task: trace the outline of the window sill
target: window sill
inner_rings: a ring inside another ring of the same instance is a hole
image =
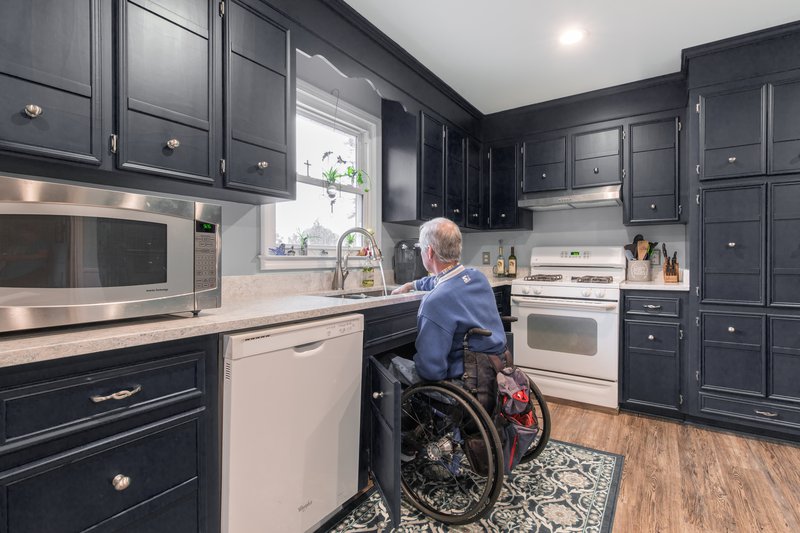
[[[259,255],[260,267],[261,271],[282,270],[331,270],[335,267],[336,261],[336,256],[291,256]],[[349,256],[347,265],[360,268],[367,266],[370,259],[366,256]]]

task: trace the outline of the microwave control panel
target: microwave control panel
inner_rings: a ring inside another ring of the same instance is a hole
[[[195,290],[204,290],[215,289],[217,285],[217,228],[215,224],[197,221],[195,235]]]

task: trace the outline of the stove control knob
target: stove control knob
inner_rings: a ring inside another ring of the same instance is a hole
[[[523,287],[522,289],[522,293],[527,295],[528,294],[530,293],[530,289],[527,287]]]
[[[596,292],[596,296],[599,298],[603,298],[605,295],[605,291],[601,290]]]
[[[591,296],[591,290],[587,289],[582,291],[582,296],[587,297]]]
[[[542,289],[540,288],[535,288],[534,287],[533,292],[536,295],[540,295],[542,293]]]

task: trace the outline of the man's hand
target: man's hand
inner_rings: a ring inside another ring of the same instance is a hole
[[[397,288],[392,291],[391,294],[400,294],[409,292],[413,290],[414,290],[414,286],[413,282],[408,282]]]

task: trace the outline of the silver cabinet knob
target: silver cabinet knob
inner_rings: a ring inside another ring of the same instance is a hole
[[[735,163],[737,159],[735,156],[732,156],[728,158],[728,163],[731,164]]]
[[[431,203],[431,208],[438,208],[438,203]]]
[[[169,139],[166,143],[166,147],[172,150],[174,150],[180,147],[180,143],[178,139],[172,138],[174,139]]]
[[[655,203],[654,203],[650,205],[650,209],[652,210],[656,210],[656,206],[657,207]]]
[[[650,334],[647,338],[651,341],[655,340],[655,339],[654,335]]]
[[[375,399],[379,399],[384,397],[384,392],[380,391],[378,392],[373,392],[372,394],[372,398]]]
[[[124,491],[131,485],[131,478],[122,474],[118,474],[112,479],[112,484],[115,490],[120,491]]]
[[[734,242],[729,242],[728,244],[727,242],[727,247],[730,248],[734,248],[736,247],[736,243]]]
[[[506,218],[506,214],[505,213],[501,213],[500,216],[500,218]]]
[[[594,167],[593,172],[595,174],[599,174],[599,169],[598,167]]]
[[[546,173],[542,173],[542,174],[541,178],[544,179],[546,179],[547,175]]]
[[[460,209],[456,208],[454,210],[453,208],[453,213],[456,214],[460,214]]]
[[[735,327],[731,326],[730,325],[727,329],[728,332],[731,333],[735,333],[736,331]]]
[[[24,112],[30,119],[36,118],[43,115],[43,110],[40,106],[33,104],[29,104],[24,107]]]
[[[473,213],[472,216],[474,218],[478,218],[479,216],[479,214],[477,213]]]
[[[261,161],[257,163],[257,167],[259,170],[263,170],[267,168],[268,168],[269,164],[267,161]]]

